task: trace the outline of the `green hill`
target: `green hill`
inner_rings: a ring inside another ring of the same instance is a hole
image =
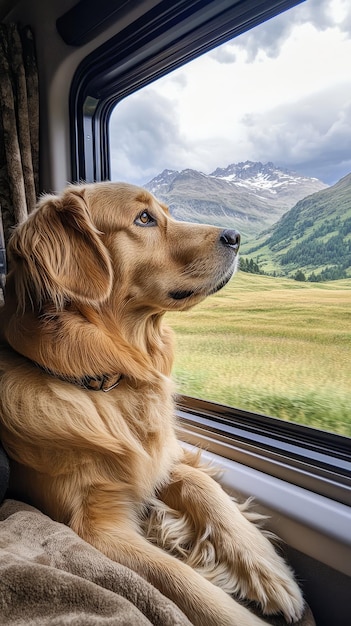
[[[262,271],[269,274],[283,275],[292,277],[296,276],[300,280],[331,280],[351,276],[351,175],[350,173],[333,186],[308,196],[301,200],[278,221],[272,228],[261,235],[252,246],[252,241],[243,246],[244,264],[251,257]]]

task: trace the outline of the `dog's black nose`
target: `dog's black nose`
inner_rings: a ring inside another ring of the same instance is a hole
[[[240,234],[236,230],[228,229],[227,229],[222,231],[220,235],[220,239],[221,243],[234,249],[237,251],[239,249],[240,243]]]

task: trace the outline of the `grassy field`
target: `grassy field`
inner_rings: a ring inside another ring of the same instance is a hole
[[[198,397],[351,436],[351,279],[321,283],[300,283],[293,280],[268,277],[239,272],[223,290],[189,312],[167,314],[167,320],[177,334],[177,353],[174,374],[180,393]]]

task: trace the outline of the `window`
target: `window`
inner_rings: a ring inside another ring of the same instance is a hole
[[[239,228],[243,237],[241,270],[226,288],[189,312],[167,316],[177,335],[177,358],[174,371],[182,394],[306,425],[351,437],[351,335],[350,331],[351,277],[351,161],[350,73],[351,36],[346,27],[351,9],[342,2],[310,0],[226,43],[117,103],[110,120],[111,177],[144,185],[169,206],[177,218]]]
[[[217,159],[209,169],[194,159],[188,145],[183,150],[184,162],[171,163],[172,143],[159,143],[163,132],[178,139],[176,121],[172,115],[176,81],[180,90],[187,61],[195,59],[190,71],[205,62],[200,55],[209,51],[213,64],[218,53],[230,60],[236,53],[246,72],[241,87],[251,91],[251,102],[258,105],[262,125],[253,124],[255,142],[276,150],[284,138],[287,167],[291,170],[295,163],[288,160],[289,126],[284,127],[284,114],[295,115],[295,128],[302,127],[299,143],[289,152],[292,157],[304,141],[307,150],[310,131],[320,128],[321,149],[325,140],[337,134],[346,154],[343,172],[339,170],[340,177],[350,171],[348,150],[349,110],[341,89],[334,89],[330,100],[325,94],[315,101],[306,99],[301,107],[283,107],[288,83],[294,84],[296,76],[289,70],[288,80],[279,78],[280,95],[275,109],[263,108],[271,88],[267,81],[257,94],[266,63],[273,65],[289,32],[292,45],[296,39],[294,28],[299,21],[317,37],[328,36],[329,40],[319,52],[324,55],[325,69],[317,75],[311,67],[305,84],[322,81],[325,72],[335,87],[342,68],[335,65],[333,36],[343,29],[345,38],[337,45],[350,46],[350,40],[346,30],[349,9],[346,2],[309,0],[285,13],[281,12],[299,3],[294,0],[224,0],[161,2],[137,3],[142,15],[122,20],[120,32],[83,60],[76,73],[71,91],[72,180],[125,179],[143,185],[167,168],[210,172],[229,163],[259,158],[264,164],[272,157],[278,166],[277,152],[243,156],[228,151],[224,160]],[[188,315],[180,314],[170,321],[178,333],[178,359],[175,370],[183,395],[178,399],[180,432],[183,441],[206,446],[208,450],[252,468],[343,503],[351,503],[351,440],[339,433],[349,432],[349,415],[339,418],[332,409],[333,424],[329,422],[330,401],[320,381],[312,394],[314,426],[306,426],[312,415],[302,415],[300,403],[288,402],[289,374],[275,380],[272,372],[270,385],[274,385],[275,401],[268,406],[247,377],[240,398],[234,372],[226,373],[223,381],[232,394],[226,398],[215,379],[216,366],[209,377],[183,369],[182,344],[201,339],[188,331],[194,323],[192,315],[210,330],[210,347],[217,341],[217,363],[226,365],[234,358],[227,338],[233,339],[233,326],[215,329],[215,310],[222,306],[225,298],[236,305],[235,330],[241,325],[240,341],[233,342],[237,359],[252,346],[251,363],[255,362],[254,330],[260,339],[274,330],[278,306],[278,323],[284,334],[270,337],[271,344],[284,355],[278,374],[290,367],[289,336],[294,343],[305,320],[305,340],[316,321],[315,345],[323,335],[317,323],[327,323],[318,300],[310,305],[309,316],[307,302],[302,298],[298,307],[293,295],[327,294],[330,310],[339,324],[327,326],[329,337],[323,358],[328,366],[332,354],[337,371],[344,380],[338,389],[341,400],[349,366],[344,357],[350,350],[347,314],[350,280],[317,282],[296,280],[300,276],[279,276],[272,260],[258,255],[240,223],[244,241],[242,248],[242,271],[227,288]],[[247,79],[250,59],[240,44],[246,36],[252,50],[270,43],[269,54],[260,51],[262,76],[250,83]],[[317,177],[329,186],[339,178],[331,165],[336,155],[333,149],[322,152],[327,158],[325,171]],[[194,127],[207,125],[204,113],[211,89],[208,83]],[[281,304],[285,294],[289,295],[295,327],[289,319],[289,308],[285,312],[285,326]],[[197,140],[198,147],[214,152],[219,141]],[[144,174],[138,164],[143,155],[154,168]],[[300,172],[311,179],[313,172],[302,160]],[[301,376],[312,373],[295,357]],[[140,127],[140,119],[154,124],[150,133]],[[232,120],[239,130],[240,115],[234,115],[234,96]],[[309,58],[306,53],[300,68],[303,76]],[[303,125],[304,117],[310,111],[311,125]],[[334,118],[336,102],[340,109],[340,119]],[[198,219],[194,205],[189,220]],[[236,367],[236,374],[245,378],[245,372]],[[340,288],[338,295],[331,295],[337,284]],[[250,117],[246,115],[246,128],[250,130]],[[229,131],[222,142],[228,146]],[[266,274],[256,274],[256,265]],[[159,92],[156,99],[150,98],[155,91]],[[304,269],[306,279],[312,271]],[[347,403],[348,385],[343,399]],[[288,288],[274,290],[279,284]],[[282,404],[285,412],[278,417]],[[262,23],[258,30],[248,30]],[[331,113],[324,119],[322,111]],[[349,49],[342,63],[344,68]],[[229,45],[215,49],[224,42]],[[168,126],[163,123],[168,114]],[[331,178],[324,179],[327,170]],[[224,330],[219,343],[218,336]]]

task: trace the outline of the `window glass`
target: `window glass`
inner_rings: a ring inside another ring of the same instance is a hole
[[[351,4],[346,0],[309,0],[223,45],[126,98],[115,107],[110,120],[111,177],[144,186],[169,205],[172,213],[179,219],[236,228],[242,235],[240,270],[224,289],[189,312],[166,315],[176,332],[177,346],[174,374],[181,393],[351,436],[351,75]]]

